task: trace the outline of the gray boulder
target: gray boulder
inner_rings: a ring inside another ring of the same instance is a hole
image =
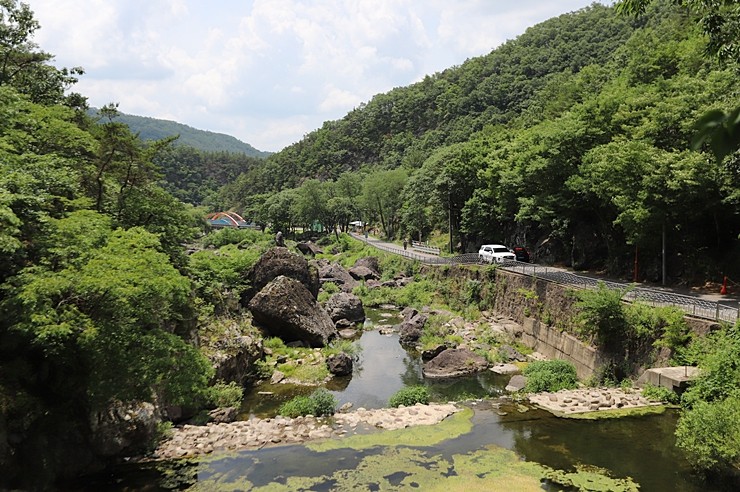
[[[331,263],[324,261],[318,262],[318,273],[321,284],[328,282],[334,283],[344,292],[353,292],[351,291],[360,284],[354,279],[344,267],[337,263]]]
[[[263,358],[264,352],[261,339],[248,335],[246,330],[251,329],[251,323],[236,320],[223,321],[212,329],[208,325],[199,332],[199,343],[201,350],[207,357],[216,371],[213,380],[233,381],[243,387],[255,379],[257,371],[256,363]]]
[[[375,272],[369,268],[365,266],[354,266],[349,269],[349,273],[354,279],[359,280],[363,280],[378,279],[379,275]]]
[[[325,304],[325,308],[332,320],[336,323],[342,320],[348,320],[351,324],[364,322],[365,314],[361,299],[352,293],[340,292],[333,295]]]
[[[220,407],[215,409],[208,412],[209,421],[216,424],[221,423],[230,423],[235,421],[238,415],[238,409],[234,407]]]
[[[297,280],[281,275],[272,281],[253,297],[248,306],[253,315],[255,321],[259,324],[270,334],[278,337],[287,342],[293,342],[300,341],[314,347],[320,347],[326,345],[330,339],[336,336],[335,326],[328,314],[323,310],[314,297],[302,283]]]
[[[161,416],[157,407],[151,403],[134,401],[130,402],[115,401],[104,410],[94,413],[91,417],[91,428],[93,439],[93,447],[98,454],[102,456],[137,455],[144,451],[148,443],[152,441],[157,432],[157,425],[161,420]]]
[[[515,375],[514,374],[505,388],[506,391],[512,392],[516,392],[522,389],[526,386],[527,380],[526,376],[520,375]]]
[[[502,345],[499,349],[499,353],[507,360],[511,360],[520,362],[524,362],[528,360],[527,357],[522,354],[514,348],[509,345]]]
[[[365,267],[372,271],[375,275],[377,279],[380,277],[381,272],[379,264],[379,261],[377,257],[370,256],[358,259],[353,266],[356,267]]]
[[[308,242],[297,243],[296,247],[302,254],[307,255],[313,257],[317,254],[321,254],[324,252],[317,245],[310,241]]]
[[[423,366],[423,376],[429,378],[452,378],[470,375],[487,369],[488,365],[486,359],[467,349],[463,348],[457,349],[448,349],[444,351]]]
[[[399,340],[402,345],[413,345],[419,340],[423,333],[423,329],[428,319],[428,315],[419,313],[414,310],[414,314],[410,317],[406,317],[396,330],[399,332]]]
[[[326,361],[327,367],[331,374],[339,376],[346,376],[352,374],[353,366],[353,361],[351,357],[343,352],[338,354],[333,354],[328,357]]]
[[[301,255],[291,252],[287,248],[275,247],[264,253],[247,274],[250,288],[242,299],[243,304],[248,304],[249,300],[273,280],[282,275],[299,281],[310,292],[314,299],[318,297],[319,285],[318,270],[310,267],[308,261]]]

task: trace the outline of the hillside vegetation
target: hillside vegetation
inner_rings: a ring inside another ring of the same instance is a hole
[[[130,129],[132,133],[137,134],[143,141],[153,141],[175,136],[180,137],[174,142],[175,146],[191,147],[201,151],[210,152],[223,152],[241,154],[252,157],[262,158],[268,156],[270,152],[259,151],[249,144],[241,141],[234,137],[226,134],[197,129],[184,124],[169,120],[127,114],[119,112],[115,121],[126,124]],[[98,113],[93,107],[87,113],[94,117]]]
[[[660,280],[664,242],[669,279],[690,283],[721,279],[723,274],[740,278],[740,176],[736,152],[717,165],[711,153],[691,150],[695,122],[709,110],[737,108],[740,97],[734,65],[724,69],[706,50],[706,39],[692,12],[667,0],[650,3],[646,15],[637,18],[617,14],[612,7],[596,5],[546,21],[486,55],[425,78],[422,82],[377,95],[339,120],[329,122],[245,173],[221,191],[220,206],[237,208],[253,220],[285,228],[319,221],[329,226],[363,218],[389,237],[433,238],[451,231],[455,251],[474,251],[483,241],[528,245],[538,259],[630,276],[637,255],[640,279]]]

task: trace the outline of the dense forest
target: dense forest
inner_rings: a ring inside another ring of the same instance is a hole
[[[106,415],[125,414],[125,401],[153,402],[165,409],[168,405],[207,406],[215,397],[212,365],[193,343],[193,335],[210,304],[201,300],[194,287],[198,276],[181,246],[201,233],[203,212],[182,203],[160,186],[163,174],[154,161],[181,150],[169,149],[171,139],[147,142],[136,137],[125,124],[117,121],[114,104],[103,109],[101,125],[88,117],[85,97],[70,90],[83,70],[53,67],[53,57],[34,44],[31,38],[39,26],[27,4],[3,0],[0,9],[0,489],[48,490],[52,479],[59,473],[73,474],[97,464],[112,452],[100,439]],[[222,169],[211,174],[229,173]]]
[[[690,148],[697,120],[711,110],[722,111],[738,107],[737,65],[729,50],[724,63],[707,54],[707,37],[695,10],[669,1],[628,3],[648,10],[636,18],[599,4],[543,22],[488,54],[426,77],[421,82],[378,95],[337,121],[331,121],[249,170],[221,191],[221,207],[235,208],[256,221],[284,228],[319,221],[330,226],[361,218],[378,226],[387,237],[433,238],[451,232],[456,251],[474,251],[482,241],[528,245],[540,260],[559,262],[578,268],[603,269],[632,278],[631,268],[638,256],[640,280],[660,280],[664,247],[669,280],[689,283],[721,279],[723,274],[740,277],[740,227],[738,155],[733,153],[717,165],[707,144],[696,152]]]

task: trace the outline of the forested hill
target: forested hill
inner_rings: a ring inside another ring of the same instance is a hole
[[[437,147],[466,140],[486,125],[507,123],[531,105],[532,99],[550,82],[568,74],[572,74],[591,64],[601,64],[612,58],[631,35],[636,23],[631,18],[616,16],[612,8],[595,4],[575,13],[562,15],[541,23],[486,55],[470,59],[460,65],[426,77],[421,82],[377,95],[339,120],[329,122],[272,157],[268,166],[269,179],[264,180],[276,189],[295,186],[304,177],[335,178],[342,172],[373,164],[393,169],[403,164],[416,168]]]
[[[149,117],[118,113],[116,121],[126,124],[134,134],[138,134],[143,141],[158,140],[179,134],[179,138],[174,144],[178,146],[186,146],[208,152],[223,152],[244,154],[251,157],[266,157],[272,153],[256,149],[248,143],[243,142],[232,136],[194,128],[177,122]],[[94,116],[97,110],[93,109],[89,113]]]
[[[235,207],[253,220],[288,230],[295,224],[344,224],[359,217],[378,226],[386,237],[452,238],[452,249],[469,252],[486,242],[522,244],[536,250],[539,259],[629,275],[639,251],[640,277],[658,280],[664,258],[669,276],[690,282],[740,273],[740,176],[737,152],[717,166],[706,147],[697,151],[690,148],[696,122],[704,115],[735,109],[740,103],[736,66],[722,66],[715,56],[707,56],[707,38],[693,8],[670,0],[654,0],[645,14],[636,19],[599,4],[543,22],[484,56],[375,97],[338,120],[328,122],[297,143],[267,158],[220,191],[221,207]]]

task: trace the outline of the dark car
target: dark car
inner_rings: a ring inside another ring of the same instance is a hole
[[[513,253],[515,254],[516,258],[517,261],[529,263],[530,261],[530,256],[526,248],[521,246],[517,246],[513,248]]]

